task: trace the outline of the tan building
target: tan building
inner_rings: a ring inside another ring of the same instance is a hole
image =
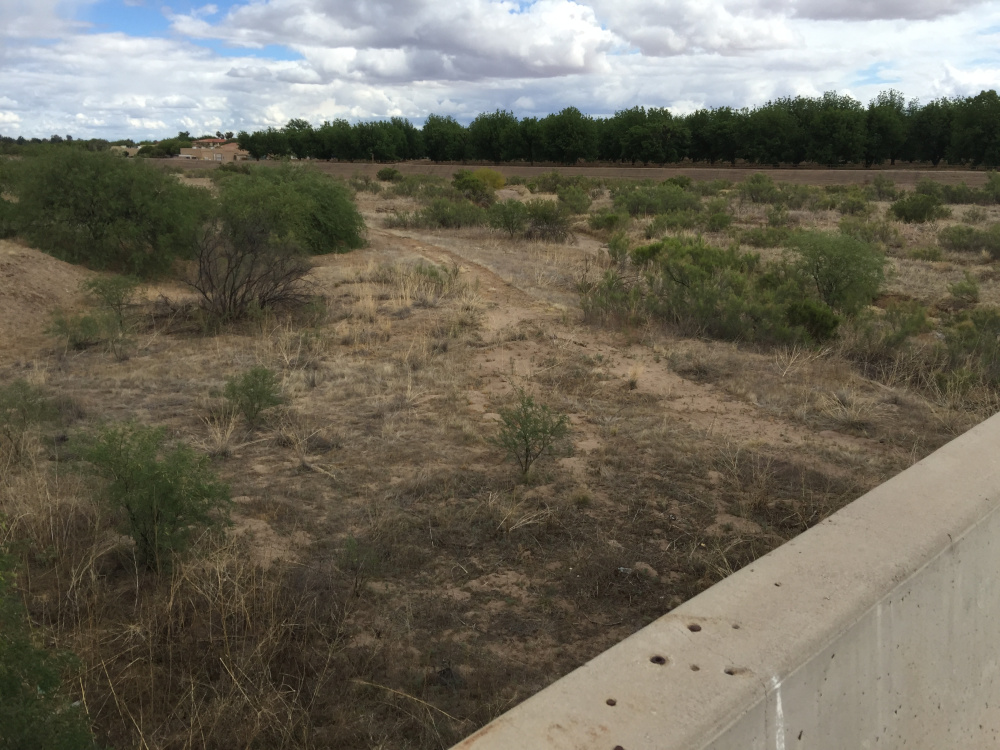
[[[192,148],[180,148],[179,158],[205,160],[220,162],[232,162],[245,160],[250,156],[246,151],[239,149],[237,143],[233,142],[228,143],[223,139],[204,139],[192,142]]]

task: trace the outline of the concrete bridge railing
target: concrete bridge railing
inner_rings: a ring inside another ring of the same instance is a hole
[[[457,746],[462,750],[763,750],[885,748],[1000,748],[1000,415],[993,417],[791,541],[699,595],[492,722]]]

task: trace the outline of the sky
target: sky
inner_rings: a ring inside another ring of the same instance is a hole
[[[715,106],[753,106],[779,96],[816,96],[833,89],[865,103],[889,87],[921,101],[1000,88],[1000,0],[509,0],[222,0],[209,4],[196,0],[0,0],[0,135],[159,139],[186,129],[196,134],[278,127],[295,117],[317,124],[339,118],[355,121],[402,115],[419,125],[432,112],[467,122],[480,112],[507,109],[519,116],[543,116],[570,106],[600,117],[637,105],[667,107],[677,114]]]

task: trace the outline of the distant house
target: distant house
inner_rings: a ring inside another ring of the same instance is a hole
[[[246,160],[249,156],[248,152],[241,150],[236,142],[228,142],[224,139],[216,138],[208,138],[192,141],[192,148],[180,148],[180,158],[206,160],[220,162],[232,162]]]

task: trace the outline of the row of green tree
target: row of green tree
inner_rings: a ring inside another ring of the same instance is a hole
[[[922,104],[893,90],[881,93],[866,106],[856,99],[830,92],[818,97],[780,98],[759,107],[702,109],[682,117],[662,108],[633,107],[606,118],[586,116],[573,106],[542,118],[519,118],[505,109],[479,115],[466,127],[451,117],[431,114],[420,129],[402,117],[351,124],[342,118],[315,127],[303,119],[292,119],[284,128],[239,133],[237,142],[255,158],[293,156],[297,158],[390,161],[425,158],[435,161],[536,162],[576,163],[580,160],[634,164],[673,163],[688,159],[697,162],[736,164],[739,160],[764,165],[815,163],[825,165],[894,163],[898,161],[1000,166],[1000,97],[994,89],[971,97],[943,98]]]

